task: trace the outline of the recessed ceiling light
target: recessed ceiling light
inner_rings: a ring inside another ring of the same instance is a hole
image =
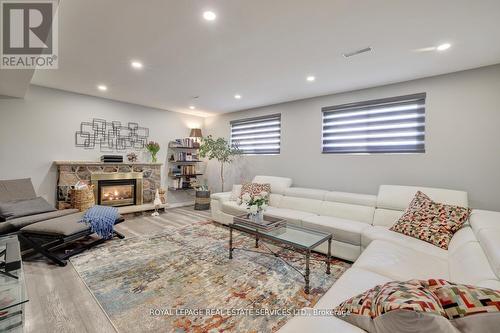
[[[195,108],[195,106],[189,106],[189,109],[194,110]]]
[[[447,43],[446,43],[439,45],[436,49],[439,51],[444,51],[450,48],[451,46],[451,44]]]
[[[234,97],[236,99],[240,99],[243,97],[241,95],[237,94],[235,94]]]
[[[214,21],[216,18],[216,14],[214,12],[210,11],[205,11],[203,14],[203,18],[208,21]]]
[[[107,91],[108,87],[107,89],[107,86],[103,85],[98,85],[97,88],[101,91]]]
[[[141,69],[143,68],[143,64],[141,62],[137,61],[133,61],[132,60],[131,65],[134,69]]]
[[[315,79],[315,76],[307,76],[306,80],[309,82],[311,82],[315,81],[316,77]]]

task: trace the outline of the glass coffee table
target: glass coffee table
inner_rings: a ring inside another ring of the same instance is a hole
[[[246,219],[245,215],[233,217],[233,223],[228,226],[230,231],[229,240],[229,259],[233,259],[233,250],[237,249],[254,252],[266,255],[271,255],[278,258],[283,262],[295,270],[304,277],[305,283],[304,291],[308,294],[310,290],[309,280],[310,270],[310,256],[313,249],[328,241],[328,249],[326,261],[326,274],[330,274],[331,246],[333,235],[331,234],[318,231],[297,226],[287,225],[268,231],[238,223],[238,220]],[[285,246],[305,255],[305,271],[303,272],[286,261],[268,247],[265,248],[271,253],[267,253],[244,248],[237,248],[233,247],[233,230],[237,230],[245,234],[255,237],[255,248],[259,248],[259,240],[265,240],[282,247]],[[264,216],[264,220],[277,219],[269,216]]]

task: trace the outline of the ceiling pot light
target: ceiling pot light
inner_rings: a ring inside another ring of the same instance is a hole
[[[439,51],[444,51],[450,48],[451,46],[451,44],[447,43],[443,43],[445,44],[442,44],[436,47],[438,48],[435,48]]]
[[[316,78],[314,77],[316,76],[307,76],[306,80],[309,82],[314,82]]]
[[[98,85],[97,88],[101,91],[107,91],[108,87],[107,89],[107,86],[103,85]]]
[[[241,95],[237,94],[235,94],[234,97],[236,99],[240,99],[243,97]]]
[[[132,60],[131,65],[134,69],[141,69],[143,68],[143,64],[141,62],[137,61],[133,61]]]
[[[194,110],[195,108],[195,106],[189,106],[189,109]]]
[[[205,11],[203,14],[203,18],[208,21],[214,21],[216,18],[216,14],[214,12],[210,11]]]

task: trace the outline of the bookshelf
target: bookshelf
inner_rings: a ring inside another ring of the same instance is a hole
[[[203,162],[199,160],[199,144],[192,138],[186,138],[184,139],[179,139],[169,142],[168,149],[168,189],[172,191],[184,191],[193,189],[193,182],[197,181],[197,177],[204,175],[200,172],[200,163]]]

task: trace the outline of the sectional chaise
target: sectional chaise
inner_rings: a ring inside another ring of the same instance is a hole
[[[500,290],[500,212],[473,209],[468,223],[454,235],[447,251],[429,243],[388,230],[401,216],[418,190],[422,191],[435,201],[464,207],[468,207],[467,193],[462,191],[410,186],[380,185],[378,195],[370,195],[292,187],[292,180],[288,178],[265,176],[255,176],[253,183],[271,183],[270,205],[266,214],[287,219],[288,223],[329,232],[334,236],[332,253],[336,257],[355,262],[351,268],[345,272],[314,307],[320,309],[332,309],[343,301],[377,285],[396,280],[400,280],[440,278],[455,282]],[[322,317],[294,317],[279,332],[365,332],[356,327],[332,316]],[[231,192],[213,194],[211,198],[211,210],[213,219],[220,223],[227,224],[232,223],[233,216],[244,214],[247,210],[231,198]],[[326,254],[326,247],[319,247],[315,249]]]

